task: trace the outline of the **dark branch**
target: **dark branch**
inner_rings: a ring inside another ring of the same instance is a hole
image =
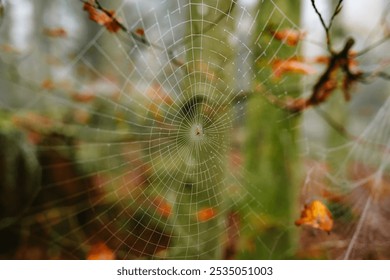
[[[386,80],[390,80],[390,74],[389,74],[385,72],[379,72],[375,75],[381,78]]]
[[[390,81],[390,74],[385,72],[379,71],[377,72],[371,72],[364,73],[363,79],[360,82],[367,84],[371,83],[376,80],[374,79],[376,78],[381,78],[387,81]]]
[[[321,22],[322,25],[326,32],[328,31],[328,29],[327,25],[326,25],[324,20],[321,14],[318,10],[315,3],[315,0],[311,0],[312,5]]]
[[[348,63],[348,57],[351,49],[355,42],[351,37],[346,42],[344,48],[339,52],[333,54],[330,58],[329,64],[324,72],[320,77],[316,83],[313,88],[313,92],[311,96],[308,101],[310,105],[317,105],[325,101],[329,97],[330,93],[334,91],[337,85],[333,79],[334,74],[337,69],[341,68],[344,72],[351,80],[351,81],[355,79],[354,74],[350,71]]]

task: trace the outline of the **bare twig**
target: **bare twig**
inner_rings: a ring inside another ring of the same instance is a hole
[[[368,84],[374,81],[375,81],[376,78],[381,78],[385,80],[390,80],[390,74],[389,74],[383,70],[387,69],[390,64],[390,61],[383,61],[379,67],[373,71],[369,72],[364,72],[362,75],[362,79],[360,80],[359,81],[363,83]]]
[[[390,151],[387,146],[382,144],[373,142],[367,139],[354,135],[341,125],[328,114],[328,113],[317,107],[315,110],[326,122],[329,126],[337,132],[344,138],[348,140],[354,141],[355,143],[363,145],[367,145],[373,148],[377,149],[382,152],[388,154],[390,153]]]
[[[360,82],[368,84],[376,80],[374,79],[376,78],[382,78],[382,79],[390,81],[390,74],[382,71],[373,71],[375,72],[368,73],[364,73],[364,79]]]
[[[328,26],[328,30],[330,30],[332,25],[335,18],[340,12],[342,8],[342,4],[343,0],[339,0],[338,4],[336,5],[335,9],[331,18]]]
[[[386,36],[375,42],[371,45],[364,49],[360,51],[356,54],[356,57],[361,56],[369,52],[379,46],[386,42],[390,39],[390,34]]]
[[[335,18],[340,12],[342,8],[342,4],[343,0],[339,0],[338,4],[337,4],[335,9],[331,17],[329,24],[327,25],[324,20],[321,14],[317,8],[315,2],[315,0],[311,0],[312,5],[315,11],[318,16],[325,31],[326,35],[327,44],[328,50],[329,52],[333,53],[333,50],[331,44],[330,30],[332,25]]]
[[[312,5],[314,9],[320,20],[323,27],[326,31],[327,33],[328,29],[328,28],[321,14],[318,10],[315,3],[315,0],[311,0]]]
[[[376,76],[380,77],[381,78],[386,80],[390,80],[390,74],[389,74],[385,72],[378,72]]]

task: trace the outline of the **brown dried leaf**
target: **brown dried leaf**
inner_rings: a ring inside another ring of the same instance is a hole
[[[13,54],[17,54],[18,55],[22,53],[22,51],[14,46],[9,44],[3,44],[1,45],[0,46],[0,51],[7,53]]]
[[[94,100],[96,96],[93,93],[89,92],[73,92],[71,95],[72,99],[77,102],[83,103],[87,103],[92,101]]]
[[[280,78],[283,74],[288,73],[294,73],[308,75],[316,73],[316,71],[312,66],[298,58],[292,58],[285,60],[277,59],[273,62],[272,66],[272,70],[274,75],[276,78]]]
[[[282,29],[284,30],[276,31],[271,31],[271,33],[275,39],[279,40],[286,44],[287,45],[292,46],[296,46],[300,40],[301,40],[305,37],[306,33],[298,30],[292,29]]]
[[[135,32],[137,35],[143,37],[141,36],[145,36],[145,32],[144,29],[140,28],[139,28],[135,30]]]
[[[55,85],[54,87],[54,82],[50,79],[46,79],[41,83],[41,87],[46,90],[50,90],[54,89]]]
[[[65,29],[63,28],[45,28],[43,31],[44,34],[49,37],[58,38],[63,38],[67,37],[67,33]]]
[[[84,3],[83,9],[89,13],[89,19],[90,19],[101,25],[105,26],[108,31],[114,33],[121,29],[121,26],[114,16],[115,16],[115,11],[103,11],[94,6],[93,4],[89,3]]]
[[[166,218],[168,218],[172,213],[172,206],[162,197],[156,197],[152,202],[153,206],[155,206],[158,213],[162,216]]]

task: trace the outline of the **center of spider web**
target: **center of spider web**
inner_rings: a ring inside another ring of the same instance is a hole
[[[204,137],[205,135],[202,124],[198,123],[194,123],[190,128],[190,139],[193,141],[201,141]]]

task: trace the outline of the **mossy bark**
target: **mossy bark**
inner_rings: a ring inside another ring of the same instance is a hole
[[[256,197],[248,208],[251,212],[247,221],[249,224],[245,233],[249,239],[250,246],[243,250],[241,258],[268,259],[283,259],[292,258],[297,244],[297,234],[293,219],[297,216],[297,203],[298,181],[300,167],[298,142],[300,117],[292,114],[272,104],[264,98],[264,94],[271,94],[280,98],[285,97],[285,93],[294,98],[298,95],[299,76],[283,77],[283,81],[272,79],[273,73],[271,68],[272,60],[277,58],[286,59],[297,53],[296,47],[287,46],[272,37],[270,30],[276,28],[293,28],[286,18],[295,22],[299,22],[299,12],[300,6],[291,1],[261,1],[258,6],[259,12],[256,23],[257,27],[255,53],[256,58],[254,67],[257,72],[255,87],[261,88],[261,92],[250,99],[248,106],[246,154],[246,168],[252,176],[247,190]]]

